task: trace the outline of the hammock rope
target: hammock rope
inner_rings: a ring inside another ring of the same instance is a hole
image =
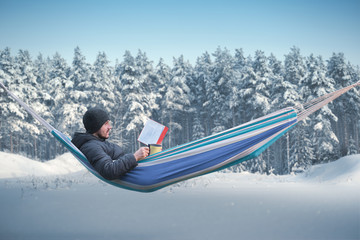
[[[75,147],[67,136],[49,124],[24,102],[11,92],[0,82],[0,86],[29,113],[50,131],[52,135],[70,151],[81,164],[97,177],[103,181],[115,186],[131,190],[143,192],[151,192],[177,182],[223,169],[258,156],[268,147],[298,123],[303,120],[309,115],[348,91],[353,88],[360,85],[360,82],[317,98],[307,103],[293,107],[288,107],[238,126],[216,134],[168,149],[150,156],[139,162],[137,167],[119,179],[110,181],[105,179],[95,170],[81,151]]]
[[[360,86],[360,81],[356,83],[343,88],[338,90],[324,95],[310,101],[302,105],[295,106],[294,108],[297,110],[298,114],[298,121],[301,121],[307,118],[309,115],[318,110],[322,107],[326,105],[345,93],[351,89],[355,87]]]
[[[30,107],[18,97],[16,95],[6,88],[2,82],[0,82],[0,87],[4,89],[5,91],[6,92],[17,102],[29,113],[37,120],[46,128],[51,132],[51,131],[55,129],[53,126],[52,126],[40,116]]]

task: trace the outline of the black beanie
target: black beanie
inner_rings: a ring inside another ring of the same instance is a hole
[[[88,133],[92,134],[98,131],[102,126],[105,122],[109,120],[109,116],[108,116],[107,112],[100,108],[92,108],[88,110],[87,111],[83,117],[83,123],[85,128]]]

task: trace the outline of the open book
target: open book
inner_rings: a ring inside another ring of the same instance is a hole
[[[161,144],[169,128],[157,122],[150,119],[148,119],[138,139],[140,142],[147,145],[152,144]]]

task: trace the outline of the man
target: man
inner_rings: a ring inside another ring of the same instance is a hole
[[[76,132],[72,140],[73,144],[84,154],[95,169],[97,171],[106,179],[111,180],[117,179],[137,166],[137,162],[145,158],[149,153],[149,149],[146,147],[142,147],[133,154],[125,154],[123,150],[116,144],[106,141],[109,137],[110,131],[112,129],[107,112],[99,108],[91,108],[83,115],[83,123],[87,133],[82,133]]]

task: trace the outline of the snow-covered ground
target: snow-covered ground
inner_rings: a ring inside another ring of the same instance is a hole
[[[360,154],[342,158],[337,161],[312,167],[309,171],[300,175],[268,176],[246,173],[215,173],[193,179],[150,193],[141,193],[120,189],[103,183],[89,173],[68,153],[50,162],[42,163],[16,155],[0,152],[0,239],[115,239],[179,239],[183,240],[190,239],[360,239]]]

